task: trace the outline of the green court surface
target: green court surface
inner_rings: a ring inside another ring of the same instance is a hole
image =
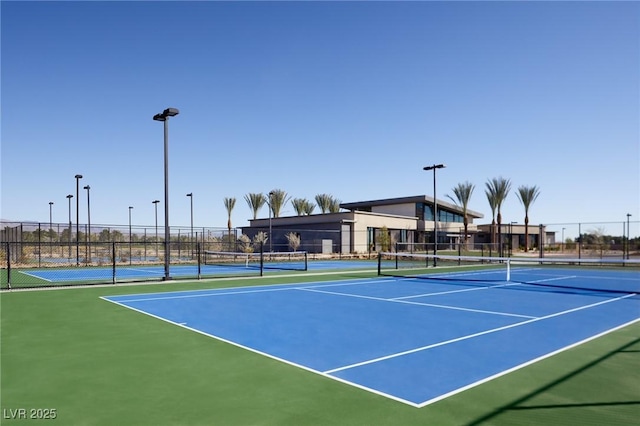
[[[451,425],[559,425],[582,424],[633,425],[640,416],[640,323],[636,323],[422,408],[412,407],[176,326],[102,300],[103,296],[325,280],[366,277],[366,273],[346,272],[342,275],[277,276],[209,281],[27,291],[3,291],[0,295],[1,424],[116,425]],[[30,415],[43,414],[43,409],[55,414],[55,420],[29,419]],[[26,419],[15,418],[20,409],[25,409]],[[495,348],[495,356],[500,357],[500,348]]]

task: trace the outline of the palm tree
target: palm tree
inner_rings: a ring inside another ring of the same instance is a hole
[[[270,199],[269,201],[271,210],[274,218],[279,218],[280,214],[282,208],[286,203],[289,199],[289,198],[286,192],[280,189],[273,189],[269,194]]]
[[[475,186],[466,180],[464,183],[460,183],[455,187],[452,190],[456,198],[455,199],[448,195],[446,196],[450,199],[457,205],[462,207],[463,213],[464,235],[464,244],[466,245],[468,230],[468,219],[467,215],[468,205]]]
[[[224,200],[224,204],[227,211],[228,217],[228,223],[227,223],[229,238],[229,243],[230,243],[229,247],[230,251],[232,247],[232,238],[231,234],[232,224],[231,218],[232,210],[234,209],[236,201],[236,198],[232,197],[230,198],[225,196]]]
[[[331,195],[327,194],[318,194],[315,196],[315,200],[318,206],[321,210],[321,213],[324,214],[330,211],[330,209],[333,197]]]
[[[528,215],[529,209],[532,203],[536,200],[540,193],[540,189],[536,186],[527,187],[523,185],[518,188],[517,196],[520,201],[524,207],[525,211],[525,217],[524,221],[525,225],[525,236],[524,249],[526,253],[528,250],[528,227],[529,219]]]
[[[306,207],[309,203],[308,199],[302,198],[294,198],[291,202],[294,209],[294,210],[298,216],[302,216],[306,214]]]
[[[304,214],[309,215],[311,215],[312,214],[314,209],[315,209],[315,204],[309,201],[308,200],[303,209],[304,210]]]
[[[496,210],[497,208],[497,224],[498,242],[501,243],[501,222],[502,224],[501,207],[502,203],[504,202],[511,188],[511,183],[509,179],[498,177],[499,178],[494,178],[487,182],[486,183],[487,189],[494,199]],[[501,249],[501,244],[499,246]]]
[[[329,212],[332,213],[339,213],[341,201],[338,199],[332,197],[329,206]]]
[[[253,212],[253,220],[257,219],[257,215],[259,210],[263,207],[267,200],[265,196],[261,193],[247,193],[244,197],[248,205]]]
[[[491,244],[495,244],[495,233],[496,219],[497,199],[491,187],[490,189],[487,184],[487,189],[485,189],[485,193],[491,209],[492,215],[492,219],[490,231],[491,237]]]

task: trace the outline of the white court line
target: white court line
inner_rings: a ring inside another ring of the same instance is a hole
[[[53,280],[47,279],[31,273],[29,273],[22,271],[16,271],[18,272],[31,277],[43,280],[49,282],[53,282]]]
[[[132,272],[150,274],[155,275],[159,275],[164,274],[164,271],[160,270],[150,270],[142,268],[131,268],[123,267],[117,269],[116,272],[119,270],[122,271],[128,271]]]
[[[170,296],[162,296],[146,297],[134,299],[127,299],[117,300],[120,302],[135,302],[161,300],[183,299],[190,298],[218,296],[240,294],[246,294],[288,290],[295,290],[300,289],[300,282],[288,284],[279,284],[264,286],[259,286],[246,290],[238,290],[238,288],[214,289],[204,289],[188,290],[176,292],[158,293],[148,293],[151,295],[174,294]],[[380,280],[372,280],[366,278],[362,279],[345,281],[341,283],[327,284],[323,282],[313,282],[307,283],[310,287],[321,287],[344,286],[358,285],[385,282],[390,279]],[[109,297],[127,297],[127,295],[106,296]],[[176,293],[190,293],[177,295]],[[197,292],[199,294],[190,294]],[[142,296],[149,296],[147,295],[139,295]]]
[[[543,279],[528,281],[522,283],[518,283],[518,284],[523,285],[525,285],[529,283],[534,283],[543,282],[556,281],[568,279],[573,279],[578,277],[576,276],[567,276],[563,277],[557,277],[553,278]]]
[[[601,276],[595,275],[576,275],[572,278],[585,279],[607,280],[616,281],[638,281],[638,277],[625,277],[602,275]],[[550,271],[542,272],[541,270],[534,268],[512,268],[512,274],[517,273],[531,271],[538,271],[530,275],[545,276],[553,276],[557,277],[558,273],[554,274],[549,272]],[[635,271],[628,270],[630,271],[614,271],[617,272],[622,272],[622,274],[629,273],[627,274],[632,274],[635,272],[638,276],[640,274]],[[577,271],[574,269],[565,269],[573,272]]]
[[[516,285],[520,285],[516,283],[509,283],[507,284],[503,284],[492,286],[477,287],[465,289],[454,290],[446,291],[431,293],[418,294],[418,295],[405,296],[389,299],[390,300],[404,300],[414,298],[434,296],[448,294],[467,292],[472,291],[485,290],[504,287]]]
[[[544,320],[590,308],[600,305],[609,303],[638,295],[634,293],[616,298],[603,301],[587,305],[532,319],[480,332],[437,343],[416,348],[409,350],[348,365],[330,370],[324,371],[325,374],[329,374],[366,365],[415,353],[461,341],[517,327]]]
[[[321,293],[341,296],[346,297],[360,298],[379,301],[408,304],[438,308],[452,310],[456,310],[469,312],[482,313],[496,315],[506,316],[531,319],[536,317],[524,315],[493,311],[482,310],[445,305],[433,304],[408,301],[404,300],[381,298],[372,296],[358,295],[320,290],[312,288],[302,288],[302,287],[297,290]]]

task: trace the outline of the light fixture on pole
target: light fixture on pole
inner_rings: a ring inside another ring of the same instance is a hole
[[[185,195],[190,198],[190,233],[191,253],[192,258],[194,254],[193,239],[193,193],[189,193]]]
[[[435,164],[431,166],[425,166],[422,170],[428,171],[433,170],[433,186],[434,218],[434,248],[433,252],[434,256],[433,263],[433,267],[437,266],[437,260],[436,258],[437,254],[438,232],[438,213],[437,208],[436,185],[436,170],[447,167],[443,164]]]
[[[52,207],[54,203],[55,202],[49,202],[50,212],[50,220],[49,224],[50,224],[49,233],[50,251],[50,255],[52,259],[53,257],[53,239],[52,234],[53,236],[52,223]]]
[[[90,187],[91,186],[87,185],[82,188],[87,190],[87,214],[88,212],[87,221],[87,231],[86,235],[87,255],[87,260],[90,264],[91,260],[90,238],[91,232],[90,209]]]
[[[155,240],[156,254],[156,258],[158,258],[158,220],[157,209],[157,205],[160,201],[155,199],[152,203],[154,204],[155,210]]]
[[[168,119],[179,114],[179,110],[175,108],[166,108],[163,112],[153,116],[153,120],[164,122],[164,200],[165,204],[164,208],[165,212],[165,239],[164,243],[165,247],[164,262],[164,280],[170,280],[170,272],[169,268],[170,262],[170,242],[169,219],[169,191],[168,187],[169,183],[168,172]]]
[[[80,265],[79,264],[79,181],[83,176],[79,174],[75,174],[76,184],[76,266]]]
[[[129,256],[130,266],[132,263],[132,231],[131,214],[133,207],[134,206],[130,206],[128,207],[129,217]]]
[[[68,249],[68,254],[69,262],[71,259],[71,244],[72,240],[71,238],[72,230],[71,209],[71,198],[73,198],[73,194],[69,194],[65,197],[68,199],[69,203],[69,213],[68,222],[69,228],[68,226],[69,235],[68,242],[69,240]]]

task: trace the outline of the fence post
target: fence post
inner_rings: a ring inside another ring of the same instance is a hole
[[[116,285],[116,243],[112,241],[112,283]]]
[[[544,233],[544,225],[540,223],[539,228],[539,258],[543,258],[544,256],[544,251],[545,239],[546,235]]]
[[[199,281],[201,278],[201,250],[200,243],[196,242],[196,246],[197,264],[197,277]],[[196,234],[196,240],[197,242],[197,232]]]
[[[42,224],[38,223],[38,266],[40,269],[41,265],[41,259],[42,245],[41,236],[42,234],[41,229],[41,225]]]
[[[263,276],[264,272],[264,241],[261,241],[260,248],[260,276]]]
[[[7,264],[7,284],[9,291],[11,288],[11,261],[10,244],[8,241],[6,244]]]

